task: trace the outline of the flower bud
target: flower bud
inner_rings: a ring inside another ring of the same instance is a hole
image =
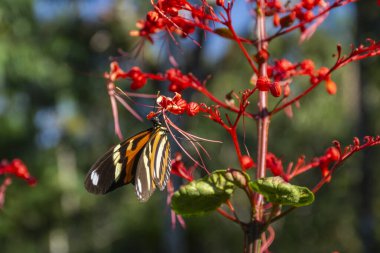
[[[331,161],[335,161],[339,160],[340,156],[340,154],[339,150],[335,147],[331,147],[327,149],[326,154],[329,158]]]
[[[291,90],[289,84],[286,84],[284,87],[284,91],[283,89],[284,93],[284,97],[288,97],[290,94]]]
[[[329,78],[330,79],[326,80],[325,84],[326,90],[330,95],[335,95],[337,91],[337,88],[336,83]]]
[[[273,16],[273,24],[276,28],[277,27],[280,25],[280,17],[278,13],[276,12]]]
[[[302,7],[308,10],[311,10],[315,7],[316,3],[315,5],[315,0],[302,0]]]
[[[157,22],[157,21],[159,18],[159,14],[155,11],[149,11],[147,14],[146,19],[151,22]]]
[[[156,113],[152,111],[151,112],[150,111],[146,117],[146,119],[150,120],[157,115],[156,114]]]
[[[302,61],[300,64],[301,69],[306,73],[308,74],[312,74],[314,70],[315,66],[313,61],[309,59],[305,59],[307,60]]]
[[[321,79],[325,79],[325,81],[327,77],[325,76],[329,73],[329,69],[326,67],[321,67],[318,71],[318,77]]]
[[[241,161],[243,168],[244,171],[249,169],[253,167],[254,165],[255,167],[255,164],[252,158],[246,155],[243,155],[241,159]]]
[[[270,80],[268,77],[260,76],[262,77],[259,77],[256,83],[256,87],[261,91],[268,91],[270,88],[271,81]]]
[[[270,90],[271,94],[275,97],[277,97],[281,96],[282,90],[280,84],[277,82],[275,82],[270,85]]]
[[[306,12],[305,12],[303,16],[303,20],[307,22],[311,21],[314,17],[314,15],[312,11],[308,11]]]
[[[176,83],[172,82],[171,84],[170,82],[169,88],[168,86],[169,91],[174,92],[181,92],[180,86]]]
[[[219,6],[224,6],[225,3],[224,0],[216,0],[216,5]]]

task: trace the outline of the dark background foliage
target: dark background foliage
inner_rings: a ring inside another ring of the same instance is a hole
[[[187,219],[187,229],[171,229],[169,210],[165,203],[166,193],[156,193],[147,204],[139,204],[131,187],[126,187],[106,196],[92,196],[85,191],[82,183],[85,174],[98,156],[118,141],[114,133],[111,109],[102,73],[108,70],[110,59],[120,60],[124,69],[136,65],[149,72],[164,71],[169,65],[166,60],[168,51],[175,55],[184,71],[191,71],[202,79],[212,75],[207,87],[221,98],[232,89],[237,90],[247,86],[251,73],[235,45],[221,42],[211,35],[206,36],[201,32],[196,36],[207,44],[201,49],[188,40],[180,50],[165,37],[153,47],[147,43],[140,57],[133,58],[120,51],[130,52],[138,40],[128,36],[130,30],[135,28],[135,22],[150,9],[149,1],[23,0],[1,0],[0,5],[0,158],[21,158],[40,182],[32,189],[23,182],[14,180],[7,192],[5,206],[0,213],[0,251],[5,253],[22,252],[242,252],[242,234],[239,228],[216,214]],[[331,183],[321,190],[312,206],[298,209],[286,218],[275,224],[276,240],[272,247],[273,252],[379,252],[380,235],[375,226],[380,220],[378,210],[380,206],[378,173],[380,150],[376,147],[357,155],[336,172]],[[310,96],[302,100],[300,108],[294,108],[294,117],[290,119],[282,114],[272,119],[269,149],[287,162],[294,161],[303,153],[309,158],[321,155],[335,138],[348,145],[354,136],[376,135],[380,125],[378,117],[380,91],[379,58],[346,67],[332,76],[338,85],[338,95],[329,97],[322,86]],[[271,44],[270,49],[273,57],[287,57],[298,62],[302,57],[314,59],[317,66],[331,66],[334,60],[331,56],[338,41],[348,50],[350,42],[357,45],[368,37],[379,40],[379,8],[374,1],[361,1],[357,4],[335,11],[310,41],[298,45],[298,32],[286,36]],[[231,143],[227,140],[223,145],[205,144],[213,158],[207,165],[215,169],[238,166]],[[226,140],[222,129],[216,131],[215,125],[201,117],[188,121],[185,116],[178,119],[182,127],[200,136]],[[149,126],[149,122],[140,123],[125,111],[120,110],[122,130],[128,136]],[[243,24],[250,20],[242,0],[235,12],[239,33],[250,34],[251,27]],[[255,156],[255,125],[247,120],[247,146]],[[312,186],[321,176],[316,172],[300,178],[296,183]],[[202,96],[187,90],[185,96],[195,101],[205,101]],[[159,88],[166,92],[166,85],[149,84],[146,91],[153,93]],[[299,80],[297,85],[301,91],[307,84]]]

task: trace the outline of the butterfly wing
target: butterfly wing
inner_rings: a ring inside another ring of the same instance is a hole
[[[151,167],[153,167],[153,179],[156,186],[162,191],[165,187],[169,178],[171,169],[171,152],[170,145],[167,134],[165,130],[160,130],[157,135],[152,146],[152,154]]]
[[[108,150],[91,168],[87,174],[85,181],[85,187],[90,193],[99,194],[104,194],[133,181],[135,172],[134,170],[144,147],[150,139],[154,129],[148,129],[133,136]]]
[[[157,187],[162,191],[165,187],[170,174],[170,165],[168,165],[170,162],[170,146],[166,132],[162,127],[158,127],[151,137],[149,141],[146,145],[142,152],[138,162],[136,170],[135,185],[135,189],[137,197],[141,201],[147,201]]]

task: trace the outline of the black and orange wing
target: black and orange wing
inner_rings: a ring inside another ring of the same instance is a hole
[[[157,187],[161,190],[164,189],[169,178],[171,165],[170,158],[170,145],[169,143],[166,129],[162,127],[157,127],[150,139],[142,151],[137,164],[135,180],[134,179],[136,195],[140,201],[147,201],[154,192]]]
[[[124,185],[134,181],[135,173],[135,169],[144,148],[151,138],[154,128],[151,128],[135,135],[108,150],[91,168],[87,174],[85,180],[85,187],[88,192],[96,194],[104,194]]]

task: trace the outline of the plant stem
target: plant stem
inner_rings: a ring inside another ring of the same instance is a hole
[[[257,122],[258,140],[258,145],[257,149],[258,151],[257,164],[256,179],[265,177],[266,167],[266,158],[268,142],[268,135],[270,119],[268,111],[268,91],[260,91],[258,104],[259,110],[259,117]],[[261,253],[261,238],[263,219],[263,205],[264,203],[263,196],[259,194],[254,194],[254,204],[252,212],[252,223],[255,234],[253,238],[253,252],[257,253]],[[258,40],[257,47],[258,51],[267,50],[268,44],[265,40],[266,36],[265,17],[264,13],[265,1],[263,0],[257,0],[257,13],[256,32]],[[265,61],[259,63],[259,77],[267,77],[267,62]]]
[[[253,221],[250,222],[243,227],[244,233],[244,253],[247,253],[260,252],[261,246],[261,240],[262,226],[260,223]]]

